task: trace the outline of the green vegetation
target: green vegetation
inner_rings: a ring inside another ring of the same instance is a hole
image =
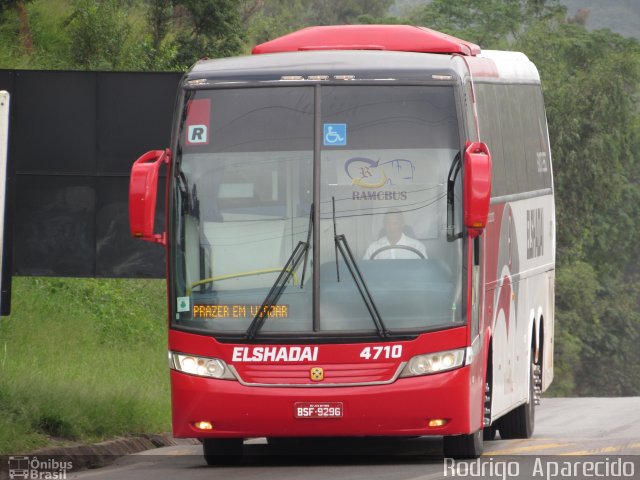
[[[208,57],[214,58],[248,53],[252,45],[308,25],[346,24],[361,21],[369,23],[384,16],[394,0],[104,0],[2,0],[0,8],[0,68],[110,70],[185,70],[199,58]]]
[[[640,395],[640,225],[638,212],[640,203],[640,43],[605,30],[588,32],[578,16],[570,19],[558,0],[433,0],[427,4],[398,0],[396,11],[406,18],[389,17],[390,0],[9,0],[0,2],[0,68],[182,70],[198,58],[248,53],[252,45],[311,24],[360,23],[404,23],[426,25],[478,43],[483,48],[523,50],[541,71],[547,106],[557,191],[556,376],[551,393],[559,395]],[[22,451],[47,442],[49,437],[67,440],[94,439],[131,433],[167,430],[169,398],[166,365],[164,284],[160,282],[90,280],[15,279],[13,317],[0,320],[0,453]]]
[[[585,17],[585,25],[590,30],[608,28],[624,36],[634,37],[640,41],[640,30],[637,28],[640,23],[640,3],[635,0],[616,0],[605,2],[601,2],[589,0],[560,0],[567,8],[570,15],[582,16]]]
[[[156,280],[112,280],[15,278],[13,287],[13,315],[0,319],[0,454],[9,454],[33,449],[51,443],[95,440],[138,433],[166,432],[170,430],[170,400],[166,352],[166,315],[165,282]]]

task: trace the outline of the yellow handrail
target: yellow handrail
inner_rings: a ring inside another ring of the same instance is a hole
[[[256,275],[271,273],[277,273],[283,270],[280,268],[272,268],[268,269],[264,269],[246,272],[242,272],[233,274],[229,274],[213,277],[208,278],[200,280],[192,284],[187,290],[187,295],[191,294],[192,289],[200,285],[208,283],[217,281]],[[295,272],[289,269],[285,270],[292,275],[294,285],[298,284],[298,278]]]

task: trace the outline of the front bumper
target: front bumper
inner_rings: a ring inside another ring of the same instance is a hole
[[[183,438],[240,437],[380,436],[446,435],[467,434],[478,429],[471,424],[471,405],[476,404],[470,397],[471,372],[468,366],[455,370],[432,375],[400,379],[389,385],[313,388],[305,387],[257,387],[245,386],[236,381],[211,379],[171,371],[173,430],[174,436]],[[294,417],[294,402],[342,402],[344,411],[342,417],[322,419],[314,418],[299,419]],[[194,422],[207,421],[214,425],[211,430],[203,431],[195,428]],[[447,419],[446,425],[439,427],[428,427],[430,419]]]

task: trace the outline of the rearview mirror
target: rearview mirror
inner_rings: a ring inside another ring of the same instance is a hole
[[[467,145],[464,158],[464,224],[472,238],[480,234],[486,226],[488,217],[491,193],[491,157],[487,144],[480,142],[472,142]]]
[[[147,241],[166,245],[166,233],[154,234],[154,225],[158,187],[158,180],[159,170],[162,164],[169,164],[170,150],[151,150],[138,158],[133,164],[130,178],[129,195],[129,209],[130,231],[133,237]]]

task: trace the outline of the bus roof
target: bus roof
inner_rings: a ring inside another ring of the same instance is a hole
[[[382,80],[425,81],[449,76],[453,81],[464,81],[465,77],[520,83],[540,83],[539,74],[532,62],[522,53],[499,51],[481,51],[477,45],[427,28],[402,25],[355,25],[343,26],[309,27],[256,46],[253,50],[254,55],[202,61],[197,63],[188,75],[186,80],[215,79],[220,82],[242,82],[292,80],[310,80],[346,78],[357,80]]]
[[[423,81],[432,74],[447,75],[459,78],[465,74],[464,63],[453,61],[451,56],[408,52],[371,51],[345,51],[315,51],[293,52],[225,58],[198,62],[189,74],[189,78],[215,78],[223,80],[273,81],[280,80],[284,77],[300,76],[307,79],[311,76],[335,75],[352,76],[357,80],[373,80],[390,79]]]
[[[251,50],[253,54],[275,53],[316,50],[382,50],[412,52],[457,54],[473,56],[481,52],[480,47],[470,42],[439,32],[423,27],[404,25],[342,25],[340,26],[323,26],[309,27],[280,37],[258,45]]]
[[[409,52],[369,51],[342,51],[308,51],[234,57],[198,61],[187,75],[187,80],[208,79],[224,82],[272,82],[295,76],[305,80],[311,80],[311,76],[350,77],[354,80],[390,80],[423,82],[438,77],[451,76],[453,80],[462,81],[471,74],[475,80],[482,80],[519,83],[541,83],[536,66],[523,54],[518,52],[490,51],[483,51],[480,55],[469,57]]]

